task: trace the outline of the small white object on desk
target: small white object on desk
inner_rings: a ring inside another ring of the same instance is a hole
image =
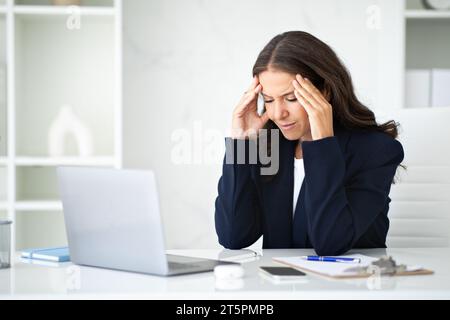
[[[216,278],[216,279],[220,280],[239,279],[243,277],[245,273],[244,269],[242,266],[238,265],[219,265],[214,268],[214,274]]]

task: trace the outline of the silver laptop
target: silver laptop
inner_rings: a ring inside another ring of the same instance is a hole
[[[159,209],[157,189],[154,173],[150,171],[76,167],[58,167],[57,172],[59,188],[62,201],[71,260],[75,264],[99,267],[160,275],[175,275],[211,271],[217,264],[230,264],[228,262],[171,255],[166,255],[162,222]]]

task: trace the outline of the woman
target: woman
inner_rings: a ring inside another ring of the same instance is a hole
[[[294,31],[278,35],[269,42],[259,55],[253,69],[254,80],[232,113],[232,136],[227,139],[226,156],[233,152],[230,148],[244,139],[247,149],[254,136],[250,134],[264,128],[281,131],[279,141],[270,141],[279,144],[279,169],[273,176],[265,177],[260,174],[261,162],[237,164],[224,162],[223,173],[218,185],[218,196],[216,200],[215,224],[220,244],[229,249],[237,249],[250,246],[263,235],[263,248],[314,248],[318,255],[340,255],[353,248],[365,248],[384,247],[389,226],[388,212],[390,200],[389,193],[397,168],[404,157],[402,145],[397,139],[397,124],[393,121],[378,125],[373,113],[356,98],[350,75],[331,48],[323,42],[306,32]],[[264,99],[264,109],[261,116],[257,110],[257,100],[260,93]]]

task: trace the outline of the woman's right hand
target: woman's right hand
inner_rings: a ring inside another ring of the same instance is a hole
[[[267,111],[260,116],[257,111],[257,102],[258,96],[262,89],[262,87],[257,76],[254,76],[253,80],[249,88],[244,94],[233,112],[232,121],[232,128],[231,137],[234,139],[244,139],[253,137],[258,134],[260,128],[261,130],[269,119]]]

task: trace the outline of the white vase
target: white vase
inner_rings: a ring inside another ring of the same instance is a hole
[[[65,155],[65,138],[70,135],[75,139],[78,147],[80,157],[88,157],[93,155],[93,141],[91,132],[74,113],[72,108],[66,105],[62,107],[58,115],[50,126],[48,133],[48,141],[49,155],[55,157],[61,157]]]

